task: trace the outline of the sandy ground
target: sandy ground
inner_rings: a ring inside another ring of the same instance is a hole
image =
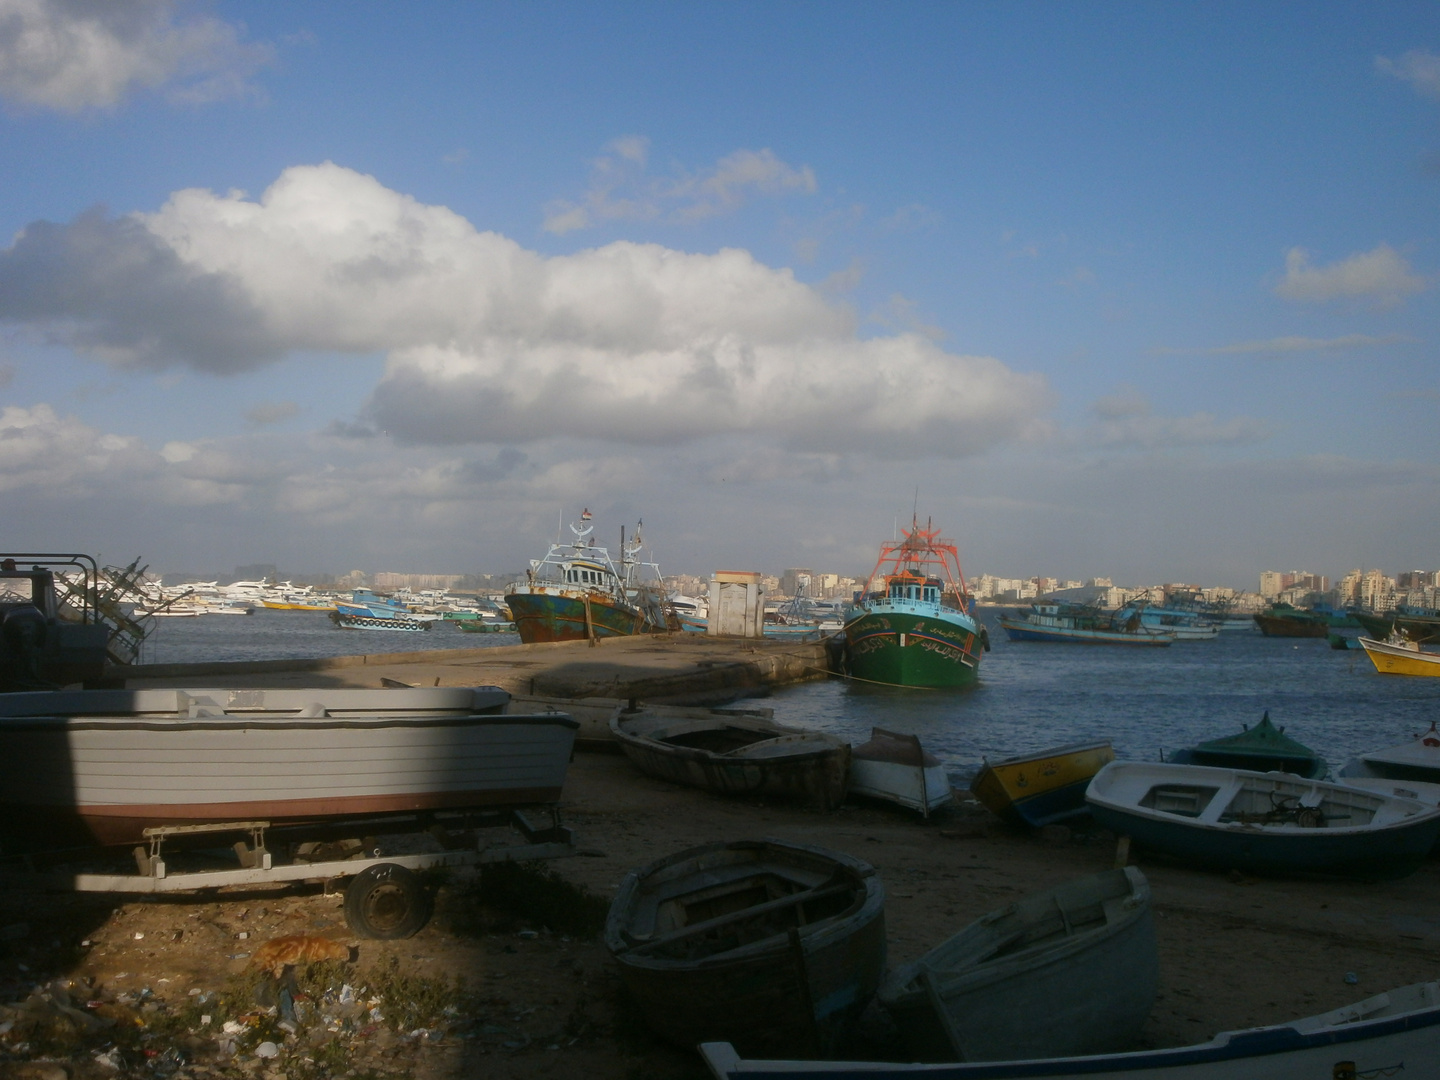
[[[275,1059],[226,1053],[215,1021],[201,1026],[196,1002],[235,986],[256,943],[286,934],[325,934],[350,942],[339,897],[311,889],[136,901],[0,892],[0,1001],[17,1002],[57,976],[69,980],[75,1006],[149,1022],[190,1007],[190,1026],[153,1040],[119,1062],[127,1075],[279,1077],[405,1075],[420,1077],[697,1078],[707,1075],[697,1057],[654,1042],[622,1000],[618,979],[598,939],[567,937],[495,916],[482,934],[457,933],[455,890],[445,888],[436,919],[413,938],[396,942],[359,941],[358,961],[330,979],[356,988],[409,986],[416,993],[460,975],[465,979],[464,1013],[395,1032],[393,1004],[380,1000],[376,1020],[362,1003],[345,1008],[317,1001]],[[912,960],[978,916],[1031,891],[1114,865],[1115,842],[1105,834],[1040,835],[1009,829],[974,803],[962,802],[925,823],[907,812],[851,803],[831,814],[750,800],[726,799],[639,776],[620,755],[580,754],[571,766],[562,807],[586,854],[553,862],[554,871],[607,901],[627,870],[662,855],[705,842],[768,836],[831,847],[871,862],[885,882],[890,964]],[[1161,992],[1142,1039],[1148,1047],[1197,1042],[1220,1030],[1276,1022],[1325,1010],[1440,973],[1440,864],[1433,860],[1407,880],[1380,884],[1259,879],[1195,870],[1142,857],[1136,860],[1153,884],[1161,964]],[[39,1063],[20,1023],[0,1035],[0,1075],[48,1080],[118,1074],[93,1055],[110,1045],[103,1030],[58,1062]],[[345,1055],[327,1057],[305,1044],[327,1010],[348,1023],[338,1037]],[[883,1023],[867,1027],[871,1053],[885,1050]]]

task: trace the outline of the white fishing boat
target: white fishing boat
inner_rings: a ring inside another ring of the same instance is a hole
[[[843,1061],[745,1060],[729,1042],[703,1042],[698,1049],[716,1080],[891,1080],[903,1077],[918,1080],[1204,1080],[1340,1080],[1344,1078],[1404,1077],[1408,1080],[1440,1080],[1440,983],[1428,982],[1401,987],[1325,1013],[1280,1024],[1223,1032],[1205,1042],[1182,1047],[1099,1055],[992,1062],[926,1064]]]
[[[852,747],[849,780],[849,794],[892,802],[919,811],[925,816],[953,800],[953,793],[943,763],[933,755],[924,750],[917,736],[898,733],[874,727],[870,741]]]
[[[1414,800],[1278,772],[1263,773],[1218,767],[1113,761],[1091,780],[1086,796],[1093,817],[1104,826],[1146,848],[1212,867],[1262,873],[1326,873],[1374,879],[1400,878],[1418,869],[1440,834],[1440,808]]]
[[[880,986],[879,999],[896,1022],[911,1054],[921,1061],[1006,1061],[1023,1055],[1051,1057],[1126,1050],[1132,1046],[1148,1016],[1158,989],[1158,956],[1148,881],[1138,869],[1129,867],[1081,877],[988,914],[918,960],[895,969]]]
[[[1340,776],[1345,779],[1366,777],[1402,781],[1414,781],[1426,783],[1440,783],[1440,732],[1433,721],[1430,729],[1406,741],[1387,748],[1358,755],[1347,762],[1340,770]]]
[[[495,687],[384,689],[177,689],[33,692],[0,695],[0,840],[6,851],[73,845],[138,843],[145,828],[257,820],[282,826],[343,818],[547,804],[558,801],[578,723],[566,714],[510,715],[505,710],[510,695]]]

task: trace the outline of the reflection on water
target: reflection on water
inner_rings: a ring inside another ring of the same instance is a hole
[[[954,779],[968,781],[983,761],[1078,741],[1108,738],[1122,759],[1158,760],[1161,753],[1237,732],[1269,711],[1273,722],[1326,758],[1335,770],[1354,754],[1395,744],[1440,720],[1440,679],[1379,676],[1362,651],[1333,651],[1323,639],[1285,640],[1244,631],[1226,632],[1212,642],[1182,642],[1160,649],[1010,642],[996,625],[990,629],[994,648],[982,662],[979,686],[970,691],[901,690],[830,680],[778,690],[769,701],[780,721],[820,728],[862,742],[873,725],[914,734],[947,765]]]

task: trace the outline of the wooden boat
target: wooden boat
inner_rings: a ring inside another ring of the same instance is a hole
[[[993,762],[986,761],[971,782],[970,789],[977,799],[1002,818],[1012,823],[1040,827],[1087,814],[1085,791],[1092,777],[1115,757],[1109,741],[1101,740],[1051,748],[1035,753],[1018,755]]]
[[[553,544],[542,559],[531,560],[525,581],[513,583],[503,598],[524,644],[638,635],[679,628],[666,602],[667,595],[657,565],[639,560],[643,542],[639,525],[628,543],[621,529],[621,561],[617,568],[606,549],[595,543],[588,509],[581,514],[581,525],[570,525],[574,537],[569,544]],[[652,578],[642,581],[640,571],[649,570]]]
[[[455,621],[457,628],[464,632],[471,633],[516,633],[515,623],[493,619],[478,618]]]
[[[565,714],[508,715],[508,693],[495,687],[393,689],[176,689],[36,692],[0,695],[0,832],[6,849],[139,843],[144,828],[264,819],[276,825],[316,822],[335,818],[543,804],[558,801],[578,723]]]
[[[876,565],[868,577],[860,600],[844,622],[846,674],[870,682],[904,686],[935,687],[967,686],[976,682],[981,657],[989,645],[988,636],[973,614],[973,602],[961,571],[956,543],[940,537],[938,528],[920,527],[917,518],[901,540],[883,544]]]
[[[953,795],[945,768],[939,759],[924,750],[917,736],[898,733],[873,727],[871,739],[866,743],[852,747],[849,777],[849,793],[894,803],[920,811],[924,817],[952,800]]]
[[[349,612],[339,609],[331,611],[329,616],[336,626],[343,629],[378,630],[412,632],[428,631],[430,627],[430,621],[423,621],[404,614],[389,616],[379,616]]]
[[[1206,620],[1201,610],[1153,605],[1140,600],[1126,604],[1116,611],[1114,618],[1119,623],[1127,623],[1132,615],[1139,614],[1141,625],[1150,629],[1172,633],[1177,641],[1199,641],[1217,639],[1221,627],[1215,622]]]
[[[878,998],[894,1019],[911,1054],[919,1061],[998,1061],[1024,1056],[1054,1057],[1130,1049],[1152,1008],[1158,988],[1158,956],[1148,881],[1137,868],[1128,867],[1082,877],[987,914],[923,957],[890,973],[881,985]]]
[[[771,795],[797,799],[829,811],[840,804],[845,796],[851,756],[850,744],[832,735],[780,725],[762,714],[723,710],[616,710],[609,727],[626,755],[643,772],[659,778],[724,794]]]
[[[1440,653],[1421,650],[1417,642],[1409,641],[1381,641],[1361,636],[1359,643],[1379,673],[1418,676],[1440,676]]]
[[[1225,767],[1259,772],[1280,771],[1314,779],[1323,779],[1329,771],[1329,766],[1315,751],[1284,734],[1284,727],[1276,728],[1268,717],[1268,709],[1253,730],[1245,724],[1241,733],[1203,742],[1193,747],[1175,751],[1165,759],[1170,763]]]
[[[1282,604],[1277,604],[1263,612],[1254,613],[1253,619],[1264,635],[1269,637],[1326,638],[1330,632],[1331,620],[1326,615]]]
[[[1440,983],[1430,982],[1405,986],[1323,1014],[1280,1024],[1221,1033],[1206,1042],[1183,1047],[1090,1056],[996,1062],[921,1064],[833,1061],[746,1060],[727,1042],[704,1043],[698,1049],[716,1080],[894,1080],[901,1077],[922,1080],[1198,1080],[1338,1080],[1402,1075],[1413,1080],[1437,1080],[1440,1070]]]
[[[1028,642],[1106,644],[1133,646],[1168,646],[1176,640],[1173,633],[1144,626],[1137,612],[1121,623],[1109,613],[1081,605],[1036,603],[1022,615],[1005,615],[998,620],[1012,641]]]
[[[1349,761],[1340,770],[1341,778],[1357,778],[1361,777],[1440,784],[1440,732],[1433,721],[1429,730],[1395,746],[1359,755]]]
[[[666,857],[628,874],[621,884],[606,921],[605,942],[649,1026],[659,1036],[688,1051],[704,1040],[726,1040],[752,1053],[825,1056],[838,1052],[851,1025],[871,999],[885,969],[884,889],[873,868],[854,857],[821,848],[767,840],[706,845]]]
[[[1146,848],[1217,868],[1264,873],[1326,873],[1376,880],[1402,877],[1416,870],[1440,834],[1440,808],[1342,785],[1288,775],[1191,765],[1116,762],[1103,768],[1092,781],[1085,795],[1096,821]]]

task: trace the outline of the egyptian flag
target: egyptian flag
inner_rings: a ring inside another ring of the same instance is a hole
[[[592,515],[588,509],[583,509],[580,519],[582,521],[588,521],[592,519]]]

